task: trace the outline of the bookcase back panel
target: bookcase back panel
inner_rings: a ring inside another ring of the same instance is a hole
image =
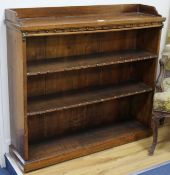
[[[28,123],[29,139],[30,143],[33,142],[37,142],[37,141],[55,137],[59,137],[77,132],[83,132],[83,131],[91,128],[100,127],[112,124],[113,122],[117,122],[123,120],[127,120],[132,117],[130,115],[130,111],[131,103],[127,104],[127,98],[116,101],[118,100],[101,103],[99,103],[87,106],[61,111],[54,112],[42,115],[40,115],[29,117]]]
[[[27,61],[35,60],[46,59],[66,57],[80,55],[85,55],[95,53],[110,52],[115,51],[136,49],[140,49],[150,51],[158,54],[159,49],[159,45],[154,44],[159,42],[160,37],[159,33],[161,32],[161,28],[157,28],[149,29],[145,28],[147,29],[129,30],[104,33],[86,34],[67,35],[47,36],[31,37],[27,38]]]
[[[131,81],[142,81],[148,84],[148,85],[152,85],[153,83],[153,74],[150,72],[154,71],[154,69],[153,65],[155,64],[155,59],[152,59],[154,60],[135,62],[137,63],[122,64],[110,66],[106,66],[101,68],[92,68],[81,70],[71,71],[59,73],[48,74],[36,76],[28,77],[28,97],[36,96],[45,95],[56,93],[64,93],[65,91],[69,91],[73,90],[99,86],[108,85],[115,85]],[[148,70],[147,72],[144,70]],[[143,69],[141,69],[142,66]],[[140,71],[139,70],[140,67]]]
[[[93,105],[61,111],[54,112],[46,114],[29,117],[28,123],[29,143],[34,143],[39,141],[53,138],[57,137],[59,138],[63,136],[73,134],[77,132],[82,132],[89,129],[94,128],[103,127],[101,126],[111,125],[117,122],[123,122],[129,120],[136,120],[142,122],[146,127],[150,123],[149,118],[151,107],[149,103],[152,99],[153,92],[149,93],[143,94],[136,96],[131,96],[131,98],[124,98],[107,102],[102,103],[98,103]]]
[[[154,89],[155,85],[156,72],[157,58],[156,58],[152,60],[143,61],[142,63],[140,62],[138,62],[134,63],[134,67],[135,67],[133,74],[134,73],[133,77],[135,77],[135,80],[138,81],[144,82],[144,83],[148,85]]]
[[[67,72],[63,73],[58,73],[50,75],[44,75],[32,77],[31,76],[28,80],[28,96],[47,95],[47,94],[58,93],[71,90],[76,90],[76,89],[92,87],[100,85],[118,84],[120,82],[125,82],[131,79],[133,79],[133,73],[132,73],[134,70],[131,65],[122,65],[124,64],[117,66],[112,66],[103,68],[89,69],[84,70]],[[38,86],[41,84],[43,86]]]
[[[138,121],[144,125],[145,126],[151,128],[151,117],[153,104],[153,100],[154,90],[152,92],[141,95],[139,99],[138,96],[134,96],[133,100],[131,102],[132,107],[133,105],[132,110],[132,116],[134,116],[137,120]]]
[[[159,45],[160,37],[161,29],[159,26],[158,28],[146,29],[138,30],[137,37],[137,41],[136,45],[137,49],[149,51],[153,53],[159,54]]]
[[[132,31],[121,31],[105,33],[85,34],[71,35],[51,36],[35,37],[31,37],[27,38],[27,60],[48,59],[54,58],[71,56],[80,55],[84,55],[94,53],[108,52],[115,51],[131,49],[135,49],[136,45],[136,30]]]

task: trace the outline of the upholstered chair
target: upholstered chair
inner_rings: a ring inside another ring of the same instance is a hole
[[[149,155],[153,155],[157,144],[158,132],[158,128],[160,123],[164,121],[165,117],[170,117],[170,45],[167,45],[164,51],[163,52],[162,57],[159,61],[160,65],[160,71],[156,84],[156,88],[154,97],[153,112],[152,122],[153,132],[153,142],[151,147],[149,150]]]

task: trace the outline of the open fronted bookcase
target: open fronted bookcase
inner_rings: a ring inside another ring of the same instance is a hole
[[[158,59],[160,37],[164,19],[157,12],[154,7],[137,4],[133,5],[119,5],[97,6],[38,8],[14,9],[6,9],[7,38],[8,50],[9,80],[10,104],[11,118],[11,140],[10,153],[24,172],[30,171],[92,153],[123,144],[141,139],[151,134],[151,123],[152,105],[155,83],[157,61]]]

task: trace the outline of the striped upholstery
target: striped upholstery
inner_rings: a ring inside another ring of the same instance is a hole
[[[163,86],[164,92],[159,92],[155,93],[154,98],[154,109],[160,111],[170,112],[170,78],[165,78],[163,82]]]

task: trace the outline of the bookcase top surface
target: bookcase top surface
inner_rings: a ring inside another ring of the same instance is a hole
[[[7,25],[11,25],[15,27],[23,32],[33,32],[40,33],[45,32],[43,33],[58,32],[76,32],[102,30],[117,30],[124,29],[153,27],[162,26],[162,24],[165,19],[160,15],[158,13],[154,7],[145,5],[137,4],[125,4],[123,5],[85,6],[60,7],[33,8],[7,9],[5,11],[5,20]]]

